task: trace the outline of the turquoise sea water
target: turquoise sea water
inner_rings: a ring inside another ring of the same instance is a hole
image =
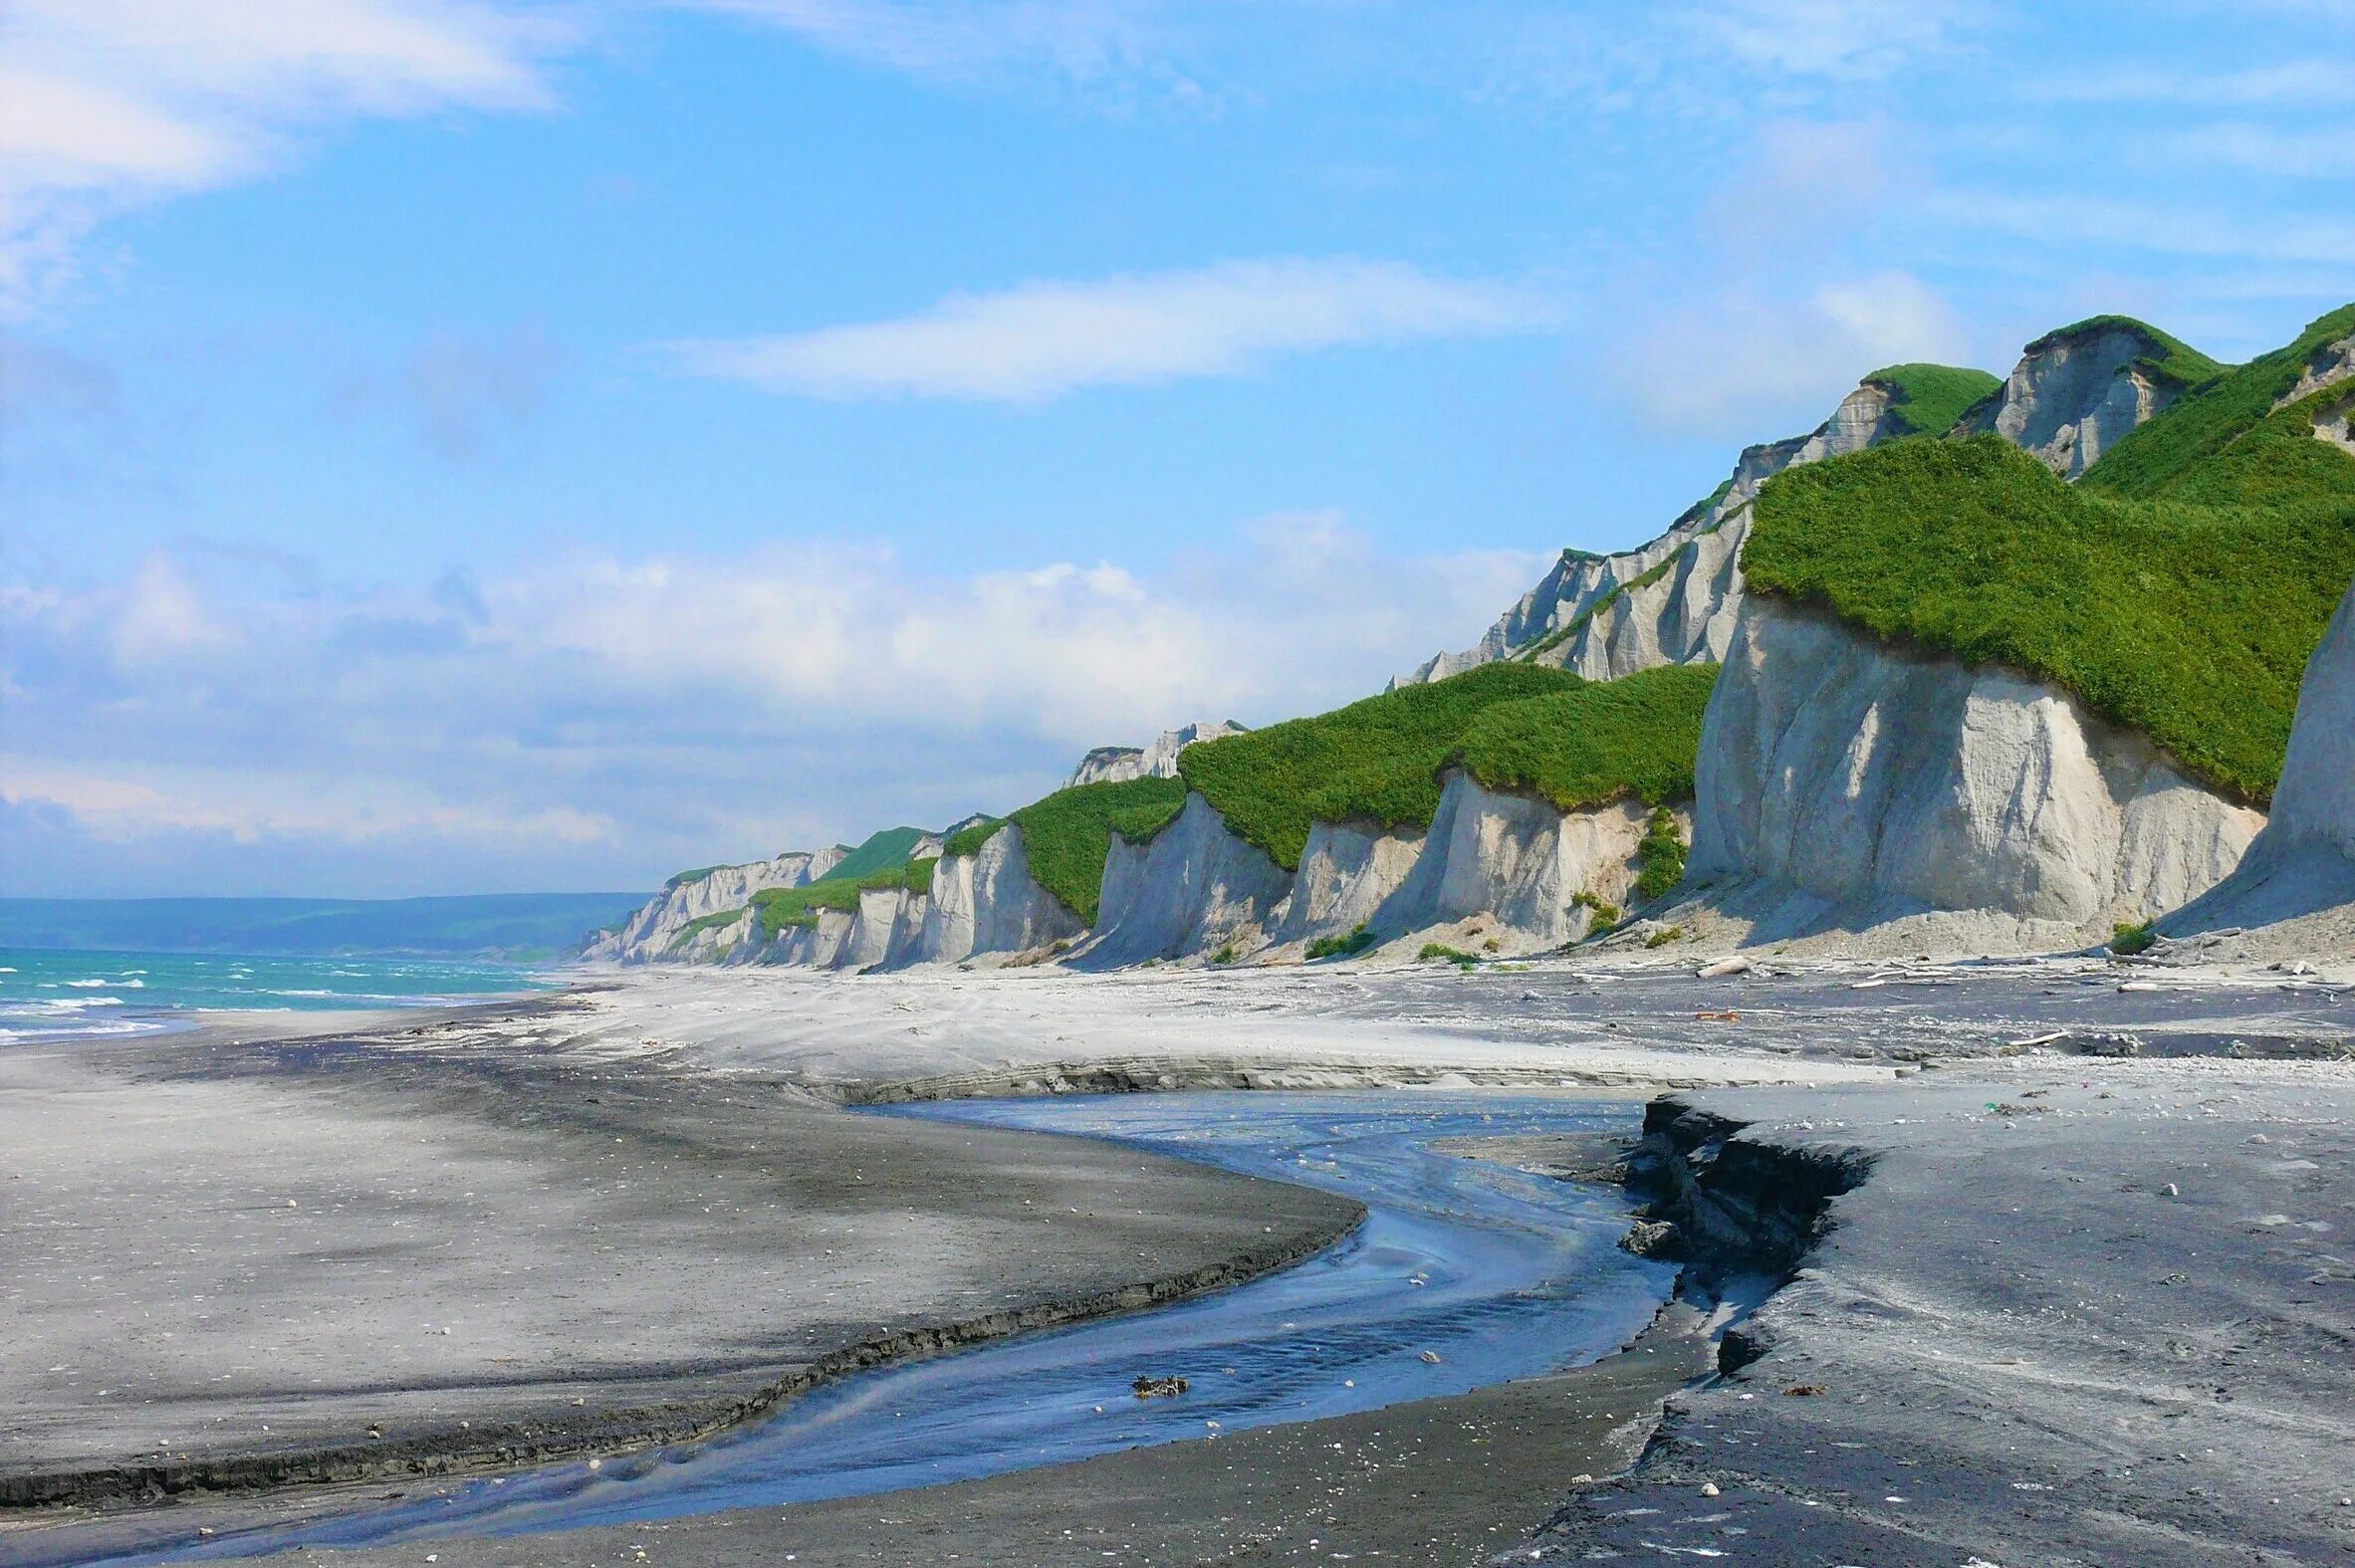
[[[406,958],[307,958],[0,948],[0,1045],[27,1040],[147,1034],[188,1027],[208,1011],[368,1009],[446,1004],[548,989],[553,983],[544,973],[497,963]]]

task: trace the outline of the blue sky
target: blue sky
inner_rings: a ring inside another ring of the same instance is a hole
[[[1051,788],[1078,751],[1202,716],[1263,722],[1347,701],[1438,647],[1468,644],[1559,548],[1633,545],[1718,481],[1742,444],[1807,429],[1876,364],[1932,357],[2006,369],[2027,336],[2098,310],[2137,313],[2228,358],[2256,351],[2355,295],[2355,13],[2341,3],[1965,4],[1759,0],[1641,6],[1358,0],[0,0],[0,886],[10,893],[390,893],[648,885],[673,868],[1016,805]]]

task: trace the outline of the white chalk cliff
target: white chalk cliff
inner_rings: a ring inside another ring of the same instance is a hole
[[[1246,727],[1227,721],[1202,721],[1164,732],[1145,748],[1113,746],[1095,748],[1086,754],[1065,783],[1066,787],[1152,777],[1176,778],[1179,753],[1192,744],[1243,732]]]
[[[2145,363],[2166,353],[2166,345],[2133,323],[2103,319],[2082,328],[2057,332],[2031,342],[2000,392],[1965,415],[1956,430],[1959,435],[1995,432],[2034,455],[2064,479],[2075,480],[2122,437],[2169,406],[2184,388],[2177,382],[2149,371]]]
[[[915,936],[889,956],[890,965],[929,962],[962,962],[979,956],[1021,954],[1079,937],[1082,922],[1032,876],[1022,829],[1011,821],[1000,828],[973,854],[944,857],[935,869],[929,897],[922,898]]]
[[[2264,823],[2263,815],[2203,788],[2139,734],[2096,719],[2072,698],[2001,669],[1972,670],[1951,659],[1917,657],[1770,598],[1752,596],[1707,714],[1697,772],[1697,819],[1687,878],[1761,943],[1897,926],[1909,941],[1981,949],[2076,946],[2189,901],[2229,874]]]
[[[682,933],[695,921],[726,912],[745,910],[754,894],[773,888],[798,888],[826,875],[849,851],[837,846],[814,852],[790,851],[766,861],[712,868],[696,876],[677,880],[642,908],[617,932],[600,934],[585,948],[583,958],[599,962],[643,963],[671,958],[704,960],[744,939],[742,930],[729,942],[707,927],[674,952]]]
[[[1807,435],[1747,448],[1721,491],[1679,518],[1661,537],[1635,550],[1607,557],[1567,550],[1542,580],[1494,623],[1478,645],[1461,653],[1441,654],[1389,683],[1392,688],[1448,678],[1477,666],[1510,658],[1566,669],[1592,680],[1610,680],[1663,664],[1723,660],[1745,590],[1739,561],[1754,499],[1766,480],[1787,468],[1857,451],[1907,432],[1907,425],[1891,413],[1896,393],[1885,383],[1867,380],[1846,396],[1830,418]]]
[[[2350,588],[2306,668],[2281,777],[2275,789],[2269,821],[2233,874],[2203,898],[2161,924],[2168,934],[2267,925],[2355,906],[2355,588]]]

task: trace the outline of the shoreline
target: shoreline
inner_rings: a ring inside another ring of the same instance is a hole
[[[1707,1384],[1653,1396],[1654,1436],[1622,1454],[1635,1468],[1594,1482],[1559,1471],[1531,1480],[1512,1540],[1553,1515],[1528,1550],[1565,1559],[1624,1545],[1626,1506],[1654,1509],[1677,1541],[1726,1551],[1726,1521],[1808,1487],[1823,1505],[1755,1526],[1748,1561],[1815,1561],[1815,1556],[1757,1554],[1756,1540],[1772,1528],[1857,1560],[1911,1562],[1899,1543],[1920,1537],[1918,1525],[1859,1521],[1863,1487],[1896,1488],[1901,1477],[1865,1471],[1940,1449],[1935,1423],[1872,1428],[1864,1437],[1875,1461],[1839,1459],[1817,1419],[1840,1403],[1784,1399],[1779,1390],[1811,1380],[1832,1348],[1874,1389],[1874,1409],[1909,1406],[1923,1367],[1908,1335],[1882,1330],[1896,1300],[1913,1312],[1924,1290],[1962,1290],[1977,1276],[1954,1255],[1924,1254],[1921,1218],[1985,1195],[1958,1191],[1948,1160],[1999,1158],[1976,1182],[2020,1195],[2011,1215],[1987,1214],[1988,1243],[2020,1249],[1993,1255],[2029,1260],[2080,1258],[2080,1243],[2039,1224],[2051,1199],[2039,1184],[2095,1182],[2101,1162],[2133,1194],[2157,1190],[2152,1162],[2175,1159],[2174,1133],[2270,1095],[2268,1116],[2314,1129],[2304,1103],[2341,1105],[2325,1136],[2340,1139],[2351,1084],[2345,993],[2279,978],[2213,972],[2156,976],[2172,983],[2152,992],[2135,966],[2007,965],[1961,977],[1945,966],[1891,974],[1888,968],[1700,980],[1688,973],[1606,981],[1554,968],[1466,984],[1455,976],[1283,976],[1238,988],[1222,977],[1114,985],[1118,1006],[1061,1009],[1063,986],[960,976],[910,988],[895,981],[763,981],[697,996],[665,981],[616,980],[613,991],[534,999],[510,1015],[487,1004],[441,1021],[404,1020],[391,1055],[442,1064],[466,1059],[457,1034],[506,1030],[507,1046],[623,1076],[692,1079],[713,1093],[759,1091],[801,1104],[887,1103],[994,1076],[1005,1081],[1102,1089],[1108,1070],[1133,1091],[1185,1086],[1201,1072],[1235,1073],[1238,1086],[1277,1087],[1297,1064],[1362,1082],[1410,1068],[1433,1087],[1472,1087],[1485,1072],[1618,1070],[1634,1081],[1666,1059],[1704,1086],[1669,1101],[1725,1123],[1710,1140],[1744,1158],[1784,1145],[1876,1161],[1870,1178],[1828,1199],[1834,1223],[1801,1226],[1813,1249],[1783,1258],[1794,1277],[1731,1337]],[[490,1537],[435,1542],[444,1564],[608,1561],[617,1540],[661,1536],[668,1561],[722,1563],[758,1515],[840,1531],[838,1543],[790,1534],[804,1562],[893,1560],[851,1550],[898,1517],[931,1549],[947,1541],[968,1561],[988,1562],[988,1541],[962,1526],[948,1499],[986,1495],[1002,1519],[1039,1521],[1050,1497],[1070,1501],[1150,1472],[1168,1499],[1136,1497],[1137,1541],[1190,1541],[1203,1524],[1179,1506],[1189,1497],[1215,1510],[1236,1500],[1212,1477],[1181,1497],[1181,1460],[1150,1461],[1134,1452],[906,1493],[518,1538],[528,1549]],[[1760,1464],[1694,1468],[1694,1436],[1734,1410],[1764,1435]],[[2290,1226],[2305,1226],[2313,1201],[2346,1208],[2346,1149],[2308,1204],[2265,1198]],[[1552,1174],[1595,1180],[1612,1163],[1590,1150],[1528,1152]],[[1438,1409],[1415,1418],[1422,1454],[1470,1463]],[[1320,1459],[1322,1422],[1278,1429],[1302,1463]],[[2355,1234],[2355,1213],[2308,1231],[2258,1230],[2273,1241]],[[1873,1303],[1861,1333],[1822,1342],[1821,1320],[1846,1328],[1847,1301]],[[2039,1415],[2058,1430],[2107,1417],[2093,1404]],[[2253,1223],[2225,1214],[2201,1244],[2231,1255],[2233,1227]],[[1756,1196],[1716,1192],[1722,1211],[1740,1221],[1757,1220]],[[384,1548],[385,1555],[317,1553],[319,1562],[411,1561],[407,1548]],[[2002,1548],[2038,1561],[2050,1544],[2031,1527]],[[2281,1303],[2240,1300],[2236,1308],[2252,1321],[2276,1321]],[[1816,1433],[1804,1465],[1772,1434]],[[2107,1243],[2121,1257],[2152,1255],[2130,1229]],[[2121,1499],[2093,1483],[2079,1505],[2121,1511]],[[939,1062],[950,1053],[962,1072],[909,1078],[904,1069]],[[2035,1495],[2003,1492],[1979,1499],[1995,1515]],[[952,1054],[923,1037],[933,1028],[963,1030]],[[1702,1479],[1737,1499],[1695,1507]],[[1708,1231],[1707,1216],[1657,1211],[1660,1219]],[[1738,1009],[1742,1029],[1706,1027],[1711,1013]],[[1985,1544],[1967,1532],[1945,1536],[1940,1552]],[[2228,1527],[2203,1543],[2212,1554],[2239,1541]],[[2175,1561],[2137,1537],[2138,1560]],[[2222,1387],[2246,1387],[2244,1373],[2220,1368]],[[1215,1018],[1180,1017],[1178,1008],[1212,1006]],[[1980,1410],[1981,1421],[2007,1420],[2001,1404]],[[810,1011],[775,1014],[773,1005],[791,1000]],[[2129,1355],[2132,1340],[2104,1346],[2101,1355]],[[858,1035],[860,1055],[826,1036]],[[1869,1283],[1878,1269],[1898,1276],[1886,1289]],[[1694,1192],[1709,1188],[1708,1171],[1694,1168]],[[1254,1433],[1223,1438],[1230,1456]],[[1495,1387],[1451,1400],[1506,1397]],[[1052,1553],[996,1561],[1062,1561]],[[1766,1406],[1726,1403],[1773,1394]],[[1848,1535],[1822,1533],[1835,1518]],[[2072,1205],[2088,1193],[2064,1186]],[[1401,1527],[1394,1509],[1380,1529]]]

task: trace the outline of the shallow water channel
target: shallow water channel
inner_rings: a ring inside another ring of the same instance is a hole
[[[43,1540],[58,1552],[23,1561],[127,1563],[257,1555],[297,1545],[351,1545],[566,1528],[882,1491],[1076,1459],[1120,1449],[1364,1410],[1585,1364],[1641,1331],[1673,1283],[1673,1269],[1619,1251],[1628,1207],[1618,1191],[1555,1180],[1433,1147],[1454,1138],[1635,1129],[1639,1106],[1580,1097],[1463,1091],[1357,1091],[1342,1093],[1193,1093],[950,1103],[872,1111],[1099,1138],[1345,1194],[1369,1207],[1367,1223],[1331,1249],[1276,1274],[1151,1311],[1018,1336],[929,1360],[878,1368],[822,1389],[741,1430],[697,1445],[417,1488],[404,1500],[287,1522],[215,1518],[210,1540],[158,1514],[0,1539],[0,1561]],[[1139,1400],[1132,1379],[1176,1374],[1192,1385],[1183,1398]]]

